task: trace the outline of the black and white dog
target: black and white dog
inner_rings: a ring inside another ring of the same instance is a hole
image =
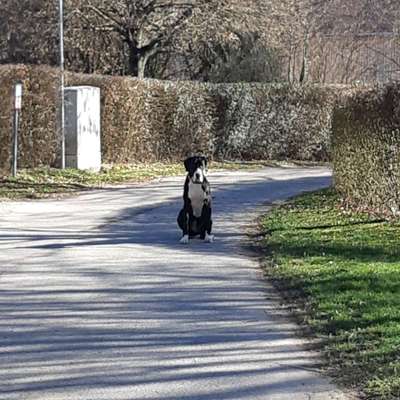
[[[184,206],[178,216],[177,222],[183,233],[182,239],[179,241],[183,244],[189,243],[189,239],[198,235],[207,242],[213,242],[214,238],[211,234],[212,224],[211,192],[209,183],[206,177],[207,167],[207,159],[202,156],[196,156],[185,159],[184,164],[188,173],[185,181],[183,194]]]

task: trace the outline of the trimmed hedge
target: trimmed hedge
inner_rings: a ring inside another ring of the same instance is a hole
[[[333,118],[333,156],[335,183],[336,188],[350,204],[376,213],[396,215],[400,215],[400,84],[392,84],[385,87],[365,88],[354,89],[344,100],[341,106],[335,107]]]
[[[68,73],[66,77],[66,85],[90,85],[100,87],[101,91],[102,154],[104,163],[125,163],[139,161],[166,161],[179,160],[193,153],[201,152],[217,159],[292,159],[314,161],[327,161],[330,156],[330,141],[332,110],[337,97],[337,88],[312,86],[296,87],[285,85],[251,84],[210,84],[191,82],[177,82],[150,80],[141,80],[134,78],[76,74]],[[12,87],[16,79],[23,79],[25,90],[21,122],[19,164],[28,167],[43,165],[56,165],[58,161],[59,143],[57,131],[58,70],[45,66],[0,65],[0,169],[9,170],[11,151]]]
[[[13,122],[13,86],[16,80],[23,80],[24,87],[23,108],[20,121],[19,150],[19,157],[23,165],[53,165],[56,161],[56,154],[59,154],[59,147],[56,124],[57,118],[57,107],[56,103],[57,93],[57,77],[53,70],[46,68],[32,68],[27,66],[19,65],[17,66],[0,66],[0,169],[8,169],[11,162],[12,130]]]
[[[285,159],[315,161],[328,161],[330,157],[331,120],[334,103],[337,99],[337,88],[332,87],[276,85],[250,84],[238,84],[236,85],[219,85],[216,89],[215,96],[223,105],[219,114],[220,124],[217,135],[217,145],[216,152],[218,157],[246,159],[273,159],[280,160]]]

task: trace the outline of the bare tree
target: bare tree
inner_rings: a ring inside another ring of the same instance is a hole
[[[127,52],[127,71],[130,75],[144,77],[149,60],[172,43],[177,33],[191,17],[196,9],[200,9],[204,12],[209,12],[216,3],[208,0],[195,1],[191,0],[89,0],[76,9],[83,22],[100,34],[108,35],[113,34],[119,37]]]
[[[352,80],[358,68],[367,69],[363,64],[365,58],[364,53],[375,54],[376,64],[386,57],[392,68],[399,68],[400,61],[393,49],[398,38],[400,4],[395,0],[279,0],[65,0],[65,52],[67,68],[81,72],[155,77],[165,79],[193,79],[207,81],[238,81],[245,80],[268,81],[280,79],[304,83],[310,80],[329,80],[329,71],[340,68],[335,75],[348,82]],[[58,62],[58,26],[57,2],[42,0],[0,0],[0,63],[42,63],[54,65]],[[385,47],[378,41],[360,39],[367,32],[392,32],[395,39]],[[371,74],[381,67],[372,65],[368,66]]]
[[[190,20],[190,25],[180,32],[173,44],[170,61],[173,67],[166,68],[174,74],[174,68],[182,67],[186,78],[198,80],[219,82],[224,81],[271,81],[281,78],[281,72],[279,66],[280,52],[278,42],[277,30],[270,17],[270,8],[274,7],[275,1],[269,0],[249,0],[245,2],[238,0],[225,0],[219,2],[213,13],[206,15],[199,13]]]
[[[57,9],[55,3],[42,0],[21,0],[17,1],[9,0],[0,0],[0,62],[7,63],[29,63],[33,64],[42,63],[51,64],[56,62],[57,54],[53,49],[57,48],[58,38],[57,29],[54,29],[56,22]]]
[[[396,49],[396,39],[398,43],[398,27],[400,6],[397,0],[382,0],[378,2],[370,0],[331,0],[325,3],[324,17],[320,22],[313,45],[313,49],[317,60],[315,71],[318,78],[322,77],[330,82],[348,83],[355,80],[366,81],[388,79],[398,66],[398,57],[399,53]]]
[[[70,8],[70,14],[80,19],[81,31],[89,32],[95,41],[99,41],[102,36],[104,44],[112,39],[114,44],[113,48],[124,49],[117,54],[125,54],[125,67],[123,73],[141,77],[148,76],[171,79],[188,79],[211,80],[222,71],[217,72],[218,66],[225,70],[229,67],[237,71],[230,76],[236,75],[236,79],[246,79],[255,74],[242,75],[245,71],[244,62],[238,63],[239,58],[248,60],[248,65],[252,66],[250,59],[259,63],[253,71],[257,70],[258,80],[271,74],[267,71],[276,70],[276,60],[262,59],[263,55],[270,57],[275,56],[270,32],[274,30],[269,25],[267,1],[261,0],[250,0],[246,2],[234,0],[118,0],[113,2],[109,0],[90,0],[80,5]],[[88,36],[71,40],[71,49],[87,48]],[[102,57],[107,56],[110,46],[99,46],[106,51]],[[119,60],[119,56],[114,55],[114,61]],[[239,64],[243,73],[237,72]],[[77,56],[74,64],[80,64]],[[79,58],[84,58],[84,52]]]
[[[367,51],[367,42],[380,44],[381,40],[371,41],[360,38],[368,34],[379,34],[383,32],[397,32],[396,23],[399,19],[400,3],[396,0],[382,0],[378,2],[371,0],[280,0],[271,10],[271,17],[280,28],[280,46],[285,59],[287,74],[287,80],[291,82],[306,82],[310,80],[327,79],[329,70],[336,70],[336,81],[345,82],[351,81],[358,71],[359,76],[361,69],[366,70],[365,64],[366,52],[370,56],[374,50],[372,45]],[[381,44],[375,49],[382,53]]]

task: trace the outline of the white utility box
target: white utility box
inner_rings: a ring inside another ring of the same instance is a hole
[[[67,168],[74,168],[84,170],[90,170],[99,171],[101,167],[101,151],[100,128],[100,89],[96,87],[86,86],[78,86],[74,87],[65,87],[65,163]]]

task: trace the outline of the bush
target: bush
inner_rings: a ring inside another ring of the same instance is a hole
[[[385,87],[365,88],[354,89],[346,98],[340,107],[335,107],[333,119],[333,157],[335,181],[336,188],[350,204],[378,213],[384,214],[399,215],[400,195],[400,84],[392,84]]]
[[[332,110],[337,97],[337,88],[310,86],[296,88],[286,85],[254,84],[213,84],[190,82],[177,82],[150,80],[141,80],[134,78],[66,73],[66,85],[91,85],[101,88],[102,157],[105,163],[118,163],[179,160],[192,153],[202,152],[214,158],[239,159],[292,159],[316,161],[327,161],[330,156],[330,139]],[[0,168],[9,170],[11,147],[12,101],[12,87],[16,79],[23,80],[25,88],[20,132],[19,165],[26,167],[57,164],[60,147],[57,125],[57,113],[59,76],[56,69],[43,66],[6,66],[0,66]]]
[[[0,169],[8,169],[11,161],[13,102],[13,86],[17,80],[23,81],[24,87],[23,108],[20,121],[19,150],[20,161],[24,165],[55,165],[60,146],[57,134],[57,96],[58,78],[54,69],[44,67],[40,68],[35,68],[19,65],[15,66],[0,67]]]
[[[312,86],[296,87],[285,85],[244,84],[228,85],[218,85],[218,96],[223,104],[220,108],[222,121],[218,137],[217,156],[225,158],[258,159],[286,159],[312,161],[328,161],[330,157],[331,117],[334,104],[337,98],[336,92],[337,88]]]

